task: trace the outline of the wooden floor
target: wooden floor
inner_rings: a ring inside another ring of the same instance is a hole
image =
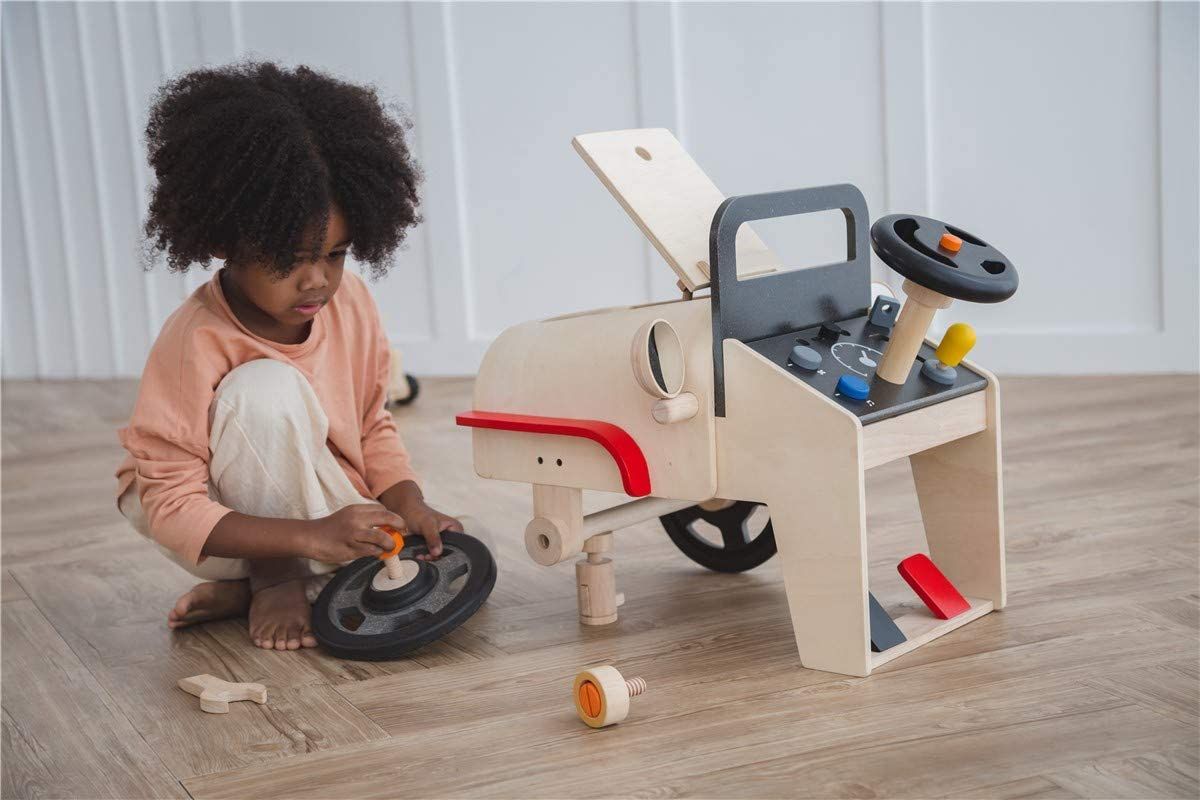
[[[426,381],[419,401],[398,415],[434,502],[485,521],[501,570],[487,606],[463,628],[408,660],[379,664],[341,662],[316,651],[274,654],[249,646],[243,621],[227,621],[172,634],[163,623],[168,604],[193,581],[128,530],[113,507],[111,474],[120,454],[113,431],[128,414],[134,389],[130,383],[6,383],[3,388],[3,797],[676,797],[1198,797],[1198,778],[1199,387],[1196,377],[1011,379],[1004,383],[1009,606],[885,666],[869,679],[851,679],[798,667],[777,563],[734,576],[711,574],[686,561],[654,523],[618,533],[618,582],[628,599],[617,625],[591,629],[577,625],[571,566],[535,567],[520,544],[529,504],[527,487],[480,480],[470,470],[470,434],[453,426],[451,413],[470,407],[468,381]],[[920,520],[906,463],[874,470],[868,482],[872,590],[892,613],[920,605],[894,571],[900,558],[922,549]],[[650,684],[623,725],[594,732],[574,719],[569,686],[578,667],[607,659]],[[200,672],[269,686],[267,706],[239,703],[225,716],[203,714],[175,681]]]

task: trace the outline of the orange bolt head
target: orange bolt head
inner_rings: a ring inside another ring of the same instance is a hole
[[[380,560],[384,560],[398,554],[404,547],[404,538],[400,531],[390,526],[377,526],[381,530],[392,537],[394,544],[393,549],[380,555]]]
[[[955,235],[947,232],[942,235],[939,244],[941,248],[956,253],[960,251],[962,244],[962,239]]]
[[[589,717],[595,718],[600,715],[601,707],[601,699],[599,691],[595,684],[590,681],[585,681],[580,686],[578,692],[579,705]]]

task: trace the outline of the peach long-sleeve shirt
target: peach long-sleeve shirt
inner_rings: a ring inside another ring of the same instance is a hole
[[[117,469],[118,498],[135,480],[153,539],[196,564],[211,530],[230,509],[211,499],[206,491],[209,474],[209,409],[222,378],[237,366],[256,359],[271,358],[294,366],[309,380],[329,420],[329,447],[356,489],[366,498],[375,498],[397,482],[417,479],[390,413],[384,408],[390,367],[390,351],[377,307],[364,282],[347,270],[335,295],[315,317],[307,340],[297,344],[280,344],[255,335],[238,321],[224,298],[218,274],[198,289],[168,318],[147,359],[130,424],[117,433],[129,455]]]

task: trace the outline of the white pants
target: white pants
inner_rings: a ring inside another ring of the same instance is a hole
[[[267,358],[244,363],[230,372],[219,384],[209,413],[211,458],[208,491],[211,498],[229,508],[250,516],[304,520],[324,517],[348,505],[378,502],[360,495],[327,446],[328,419],[308,381],[296,368]],[[170,558],[195,576],[213,581],[252,577],[251,564],[245,559],[209,557],[198,565],[191,565],[176,552],[161,548]],[[321,575],[335,571],[340,565],[305,559],[271,559],[274,577],[264,575],[264,580]],[[151,538],[135,482],[117,501],[121,512],[141,535]]]

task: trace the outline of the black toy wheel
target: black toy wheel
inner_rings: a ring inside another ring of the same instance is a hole
[[[397,658],[445,635],[463,623],[479,609],[492,590],[496,577],[495,561],[485,545],[467,534],[448,531],[441,533],[445,552],[437,561],[418,561],[417,574],[406,584],[396,589],[377,591],[371,581],[384,565],[377,557],[363,557],[343,567],[324,588],[313,607],[313,631],[319,643],[337,657],[358,660],[384,660]],[[414,537],[398,555],[403,560],[428,552],[421,537]]]
[[[972,234],[931,218],[905,214],[893,214],[881,218],[872,225],[870,233],[873,248],[882,261],[901,275],[919,285],[951,298],[982,303],[997,303],[1012,297],[1018,286],[1017,271],[1010,261],[998,250]],[[946,233],[957,243],[958,251],[949,250],[941,244]]]
[[[751,530],[753,513],[761,504],[739,500],[726,508],[710,512],[697,505],[660,517],[660,522],[675,545],[693,561],[711,570],[732,573],[753,569],[770,559],[777,551],[773,528],[769,518],[757,533]],[[719,533],[720,545],[702,535],[701,522],[712,525]]]
[[[420,385],[417,378],[407,372],[404,376],[409,389],[409,394],[403,398],[390,401],[389,405],[394,407],[410,405],[419,395]]]

